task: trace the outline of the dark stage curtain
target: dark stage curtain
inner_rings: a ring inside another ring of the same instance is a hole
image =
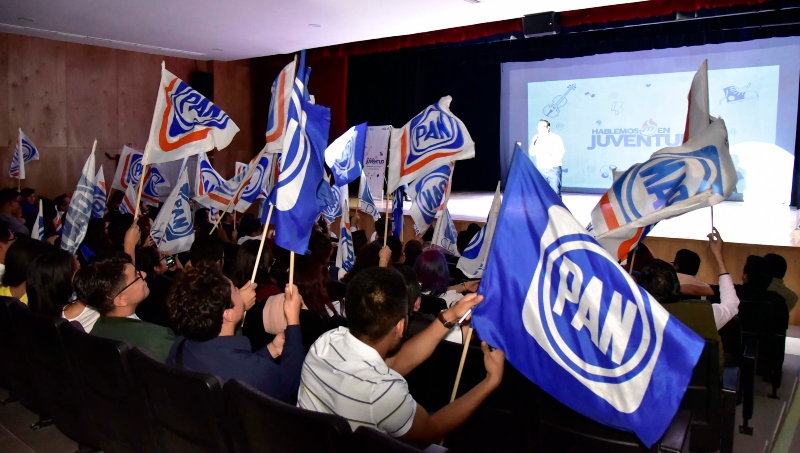
[[[348,124],[369,120],[373,124],[403,125],[422,109],[448,94],[454,97],[451,109],[467,126],[476,144],[476,159],[457,163],[453,184],[454,190],[493,191],[500,176],[500,154],[513,152],[500,144],[500,62],[539,61],[552,58],[568,58],[599,54],[692,46],[786,36],[800,36],[800,8],[786,10],[764,11],[757,14],[706,18],[701,20],[667,22],[635,27],[607,29],[547,36],[534,39],[524,39],[450,48],[426,48],[350,57],[347,105]]]

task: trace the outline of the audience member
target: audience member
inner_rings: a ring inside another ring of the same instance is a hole
[[[680,302],[680,282],[675,268],[670,264],[658,259],[651,260],[643,266],[639,283],[651,295],[671,314],[703,338],[717,341],[719,346],[720,365],[724,365],[724,353],[718,331],[731,319],[738,313],[739,301],[730,275],[726,269],[722,253],[723,243],[718,231],[714,229],[713,233],[709,234],[709,247],[715,260],[719,274],[720,303],[714,304],[707,301],[696,300]]]
[[[479,281],[472,281],[450,286],[450,277],[448,264],[444,255],[440,250],[434,249],[427,249],[417,259],[415,263],[414,270],[421,284],[421,289],[423,294],[439,297],[445,300],[448,307],[462,297],[461,293],[472,292],[477,291]]]
[[[8,250],[15,240],[15,237],[13,233],[10,229],[8,223],[1,219],[0,220],[0,281],[2,281],[3,274],[5,273],[5,265],[7,252]]]
[[[145,275],[145,281],[149,289],[149,294],[136,308],[136,314],[141,320],[165,327],[171,327],[169,312],[167,305],[167,299],[173,283],[173,278],[167,275],[182,268],[177,257],[172,257],[175,262],[171,269],[167,267],[166,257],[171,255],[162,255],[154,246],[136,248],[136,256],[135,267]]]
[[[370,242],[378,241],[383,242],[384,232],[387,228],[386,221],[386,216],[382,215],[375,223],[375,230],[370,238]],[[391,234],[392,228],[392,224],[390,219],[389,223],[388,228],[389,233]]]
[[[402,241],[398,238],[394,236],[389,236],[387,239],[387,245],[391,251],[391,262],[393,266],[401,265],[406,262],[406,257],[404,253],[404,247]]]
[[[412,267],[416,261],[419,256],[424,251],[422,243],[415,239],[407,241],[404,247],[404,252],[406,259],[406,264]]]
[[[765,259],[768,263],[770,271],[771,271],[772,279],[767,289],[769,291],[774,291],[782,297],[786,303],[788,311],[790,311],[794,308],[799,296],[786,286],[783,281],[787,268],[786,260],[778,254],[771,253],[764,256]]]
[[[191,246],[189,253],[191,267],[200,266],[204,264],[216,264],[222,267],[224,256],[224,250],[223,243],[218,236],[205,234],[196,234],[195,239]]]
[[[243,245],[246,241],[255,240],[260,242],[263,231],[263,226],[258,218],[251,214],[244,214],[241,219],[238,231],[238,237],[239,235],[238,244]]]
[[[14,241],[8,249],[5,260],[5,271],[2,278],[2,286],[0,286],[0,296],[14,297],[27,305],[28,301],[26,284],[28,271],[35,258],[51,250],[53,246],[47,243],[42,242],[25,237],[20,237]]]
[[[143,321],[135,313],[137,307],[150,293],[145,279],[147,274],[136,270],[129,256],[122,254],[114,254],[95,258],[90,261],[75,274],[74,283],[75,290],[79,299],[97,310],[101,315],[94,325],[91,333],[97,336],[127,342],[133,345],[147,350],[157,359],[164,362],[175,339],[174,333],[168,328]]]
[[[57,196],[54,201],[57,209],[62,215],[67,212],[69,205],[71,201],[71,197],[66,194],[62,194]]]
[[[285,329],[285,338],[279,337],[267,346],[256,352],[251,352],[250,341],[246,337],[234,335],[236,327],[241,321],[246,309],[245,300],[254,298],[253,294],[242,296],[242,292],[253,292],[251,285],[240,291],[225,277],[217,266],[205,265],[187,270],[178,279],[169,300],[170,313],[179,335],[171,349],[167,363],[195,371],[214,374],[223,380],[238,379],[250,385],[269,396],[291,404],[297,395],[305,351],[302,346],[299,322],[300,298],[296,287],[286,288],[284,307],[289,326]],[[280,356],[280,364],[274,362]]]
[[[77,263],[74,257],[65,251],[50,246],[50,250],[36,257],[31,263],[27,272],[26,285],[28,301],[28,307],[34,312],[53,317],[61,317],[64,307],[68,305],[73,294],[72,279],[77,269]]]
[[[153,219],[148,215],[143,215],[138,218],[136,223],[139,227],[141,234],[139,244],[136,246],[145,247],[150,247],[155,245],[154,241],[150,235],[153,223]]]
[[[696,277],[700,266],[701,260],[698,254],[688,249],[681,249],[676,252],[673,264],[680,282],[680,291],[682,295],[691,296],[713,296],[713,291],[707,283],[703,282]]]
[[[105,219],[93,218],[89,220],[85,237],[83,241],[83,245],[89,248],[95,255],[106,252],[113,249],[112,243],[109,238],[107,229],[109,225]]]
[[[270,270],[273,259],[269,247],[264,247],[262,251],[254,281],[258,285],[256,289],[256,300],[250,316],[245,317],[242,328],[242,332],[250,341],[253,352],[259,350],[265,346],[272,340],[273,336],[266,331],[262,316],[267,300],[273,296],[283,294],[270,274]],[[240,246],[231,268],[230,278],[236,287],[242,287],[248,283],[251,277],[260,245],[260,241],[248,241]],[[280,319],[285,320],[281,306]],[[280,331],[286,330],[284,326]]]
[[[6,222],[11,230],[15,235],[20,235],[29,236],[30,234],[29,230],[23,223],[20,204],[18,202],[19,195],[15,189],[9,189],[0,189],[0,219]]]
[[[29,229],[32,229],[39,210],[35,190],[31,188],[26,188],[21,190],[20,195],[20,201],[21,213],[26,225]]]
[[[352,269],[344,276],[339,280],[344,283],[347,283],[359,273],[364,270],[373,267],[388,266],[391,258],[391,251],[388,246],[384,247],[381,241],[373,241],[362,247],[356,254],[355,260]]]
[[[108,213],[113,212],[119,212],[119,208],[124,198],[124,191],[114,191],[108,198],[107,202],[106,207]]]
[[[420,284],[414,271],[409,266],[398,266],[397,269],[404,278],[406,285],[406,289],[410,312],[407,330],[406,337],[410,338],[424,330],[436,319],[436,315],[420,311],[423,297]],[[462,344],[469,326],[455,325],[445,337],[445,340],[452,342]]]
[[[436,442],[460,426],[497,387],[503,378],[504,356],[503,351],[491,350],[486,343],[482,344],[487,375],[484,380],[460,398],[431,415],[414,400],[403,377],[428,358],[456,321],[482,300],[482,296],[468,295],[439,316],[440,322],[435,322],[422,332],[403,343],[404,332],[408,324],[409,310],[405,283],[401,275],[394,269],[374,268],[362,272],[352,280],[347,289],[346,306],[349,328],[340,327],[321,336],[309,351],[303,368],[298,403],[301,408],[340,415],[350,421],[352,429],[366,425],[405,441],[424,442]]]

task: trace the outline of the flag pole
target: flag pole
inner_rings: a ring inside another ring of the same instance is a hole
[[[140,178],[135,209],[134,222],[138,219],[140,211],[140,205],[143,187],[147,174],[147,169],[148,165],[146,163],[143,167],[142,172]],[[96,140],[95,143],[96,145]]]
[[[290,258],[289,279],[289,285],[290,295],[291,293],[291,288],[294,283],[294,278],[295,256],[295,252],[291,250],[290,254]]]
[[[274,206],[273,204],[270,204],[266,222],[263,229],[260,244],[253,271],[251,277],[250,281],[254,282],[257,272],[266,238],[268,229]]]
[[[389,199],[390,197],[387,191],[386,193],[385,191],[386,197],[384,201],[385,203],[385,214],[384,237],[384,248],[387,244],[388,233],[389,215]]]
[[[713,234],[714,230],[714,213],[713,206],[710,206],[711,224],[711,231]]]

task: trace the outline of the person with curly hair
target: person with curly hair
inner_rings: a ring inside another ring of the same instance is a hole
[[[247,309],[251,307],[255,297],[254,285],[247,285],[241,290],[237,289],[218,267],[212,264],[192,268],[186,271],[176,280],[168,301],[171,318],[180,336],[175,340],[166,363],[187,369],[216,375],[225,382],[231,379],[241,380],[269,396],[291,404],[296,397],[299,389],[301,369],[306,352],[301,343],[300,320],[301,297],[296,286],[286,287],[284,309],[288,325],[285,331],[285,337],[279,336],[264,348],[253,353],[248,337],[234,335],[236,328],[241,322]],[[250,307],[245,305],[245,301],[250,301]],[[280,356],[280,363],[274,362]]]
[[[145,279],[148,274],[136,270],[128,254],[116,254],[96,257],[81,267],[75,275],[73,284],[77,295],[80,300],[97,310],[101,314],[90,334],[119,341],[124,341],[148,351],[157,359],[164,362],[176,336],[171,329],[143,321],[136,314],[136,308],[149,294],[149,289]]]

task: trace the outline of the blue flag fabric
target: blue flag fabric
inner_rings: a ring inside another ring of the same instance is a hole
[[[73,255],[76,253],[86,234],[92,210],[94,191],[95,163],[94,148],[82,170],[81,175],[64,218],[61,248]]]
[[[410,194],[413,199],[413,204],[409,213],[414,221],[414,229],[417,234],[423,234],[428,230],[440,208],[447,192],[447,187],[452,176],[453,162],[433,170],[426,175],[413,182],[409,187]]]
[[[322,212],[324,218],[328,224],[333,223],[336,218],[342,215],[343,211],[342,202],[342,195],[339,186],[332,190],[326,181],[323,180],[320,190],[318,190],[318,197],[320,191],[324,191],[326,191],[326,195],[331,197],[330,204],[327,204]],[[320,198],[319,203],[328,203],[328,201],[324,198]],[[327,186],[327,191],[325,187],[325,186]]]
[[[331,143],[325,151],[325,160],[327,165],[331,168],[336,186],[342,186],[354,181],[360,177],[363,168],[365,141],[368,123],[363,123],[352,127],[341,136]]]
[[[288,250],[303,254],[307,251],[307,247],[313,223],[321,211],[321,206],[316,195],[324,173],[324,151],[326,147],[330,124],[330,109],[310,103],[304,99],[305,89],[300,77],[296,77],[287,119],[287,126],[280,162],[280,174],[270,197],[270,202],[275,205],[272,220],[276,230],[275,243]],[[298,75],[304,74],[301,57],[301,64],[298,70]],[[262,224],[267,220],[262,216]]]
[[[504,351],[509,361],[529,379],[568,407],[598,422],[617,428],[632,431],[649,447],[661,437],[676,413],[704,345],[701,338],[673,317],[651,296],[639,286],[575,219],[551,189],[526,155],[518,151],[514,157],[486,268],[479,292],[486,298],[474,311],[471,322],[483,340]]]
[[[404,186],[400,185],[394,192],[392,202],[392,235],[398,238],[402,241],[403,237],[404,220],[403,213],[403,203],[405,192]]]

